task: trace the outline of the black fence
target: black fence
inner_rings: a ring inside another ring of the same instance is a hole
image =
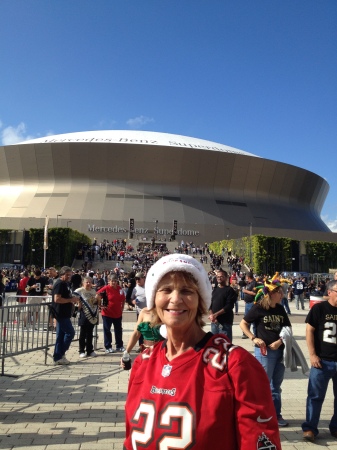
[[[0,344],[1,376],[5,376],[5,362],[6,358],[13,357],[20,354],[32,352],[40,350],[45,352],[45,364],[47,363],[48,351],[51,347],[55,346],[56,334],[55,328],[56,324],[50,313],[50,307],[51,303],[50,296],[42,297],[42,303],[30,304],[20,303],[16,303],[17,295],[6,296],[5,305],[0,308]],[[79,334],[78,320],[74,317],[72,320],[75,331],[75,336],[74,340],[78,340]],[[96,339],[97,331],[95,326],[94,333],[94,349],[98,343]]]

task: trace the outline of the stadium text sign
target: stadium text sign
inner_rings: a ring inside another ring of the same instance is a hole
[[[125,228],[116,226],[118,225],[105,227],[93,225],[88,224],[88,231],[96,233],[127,233],[129,230]],[[173,235],[173,229],[167,229],[156,227],[152,229],[140,227],[141,228],[135,227],[133,231],[136,234],[145,234],[168,235]],[[186,230],[178,227],[176,235],[181,236],[199,236],[201,233],[197,230]]]

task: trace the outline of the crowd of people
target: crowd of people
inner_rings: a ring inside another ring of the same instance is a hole
[[[66,266],[57,271],[53,266],[45,270],[1,271],[2,285],[7,277],[18,277],[17,302],[33,305],[35,320],[42,297],[48,294],[52,297],[50,328],[56,331],[56,343],[53,357],[55,365],[70,364],[65,355],[74,337],[74,330],[71,320],[76,305],[80,327],[79,346],[79,358],[97,357],[93,344],[93,330],[98,321],[102,319],[105,351],[106,355],[117,352],[121,353],[121,366],[125,368],[133,348],[139,355],[132,365],[126,409],[126,449],[134,448],[134,443],[145,444],[149,439],[164,442],[173,431],[175,448],[184,448],[197,442],[197,448],[256,448],[257,443],[262,442],[270,449],[281,449],[278,428],[287,426],[289,422],[282,417],[281,387],[288,362],[284,355],[294,353],[304,374],[308,371],[305,359],[292,335],[289,303],[294,300],[296,309],[304,309],[306,296],[312,294],[320,296],[325,300],[311,307],[306,319],[306,336],[311,368],[309,377],[306,416],[302,426],[304,439],[313,443],[318,433],[318,424],[329,381],[333,381],[334,393],[337,388],[337,373],[335,368],[337,360],[337,272],[332,280],[309,281],[301,277],[290,279],[282,278],[277,272],[274,277],[254,275],[251,271],[244,272],[244,259],[230,254],[226,260],[211,253],[206,245],[193,252],[190,245],[179,246],[172,255],[162,248],[133,252],[131,271],[127,271],[119,264],[112,270],[95,271],[91,269],[74,270]],[[254,356],[234,344],[232,329],[240,300],[244,303],[244,313],[240,325],[243,339],[251,339],[254,346]],[[124,343],[122,322],[124,310],[136,311],[137,323],[128,341]],[[335,399],[333,416],[329,424],[331,435],[337,438],[337,399]],[[228,443],[219,446],[220,436],[226,428]],[[179,419],[179,437],[171,420],[173,416]],[[203,330],[207,317],[211,325],[209,334]],[[209,258],[211,270],[205,270],[205,257]],[[268,390],[269,395],[259,396],[255,392]],[[145,413],[149,423],[144,423],[142,418]],[[165,427],[156,427],[155,423],[162,423]],[[229,268],[228,272],[221,267],[226,264]],[[174,396],[174,404],[169,401]]]

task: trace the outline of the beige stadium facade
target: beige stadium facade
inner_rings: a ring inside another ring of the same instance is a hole
[[[316,174],[295,166],[263,158],[222,144],[189,137],[162,133],[120,130],[103,130],[55,135],[0,147],[0,180],[1,228],[20,230],[44,226],[46,216],[49,217],[49,227],[68,226],[100,241],[106,239],[128,238],[133,230],[133,237],[142,240],[170,240],[176,220],[176,239],[201,243],[253,234],[334,241],[334,236],[319,216],[329,189],[327,182]]]

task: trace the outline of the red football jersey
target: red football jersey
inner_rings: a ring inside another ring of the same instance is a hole
[[[146,350],[135,360],[130,378],[128,395],[126,403],[126,439],[123,447],[128,450],[144,449],[169,450],[173,449],[250,450],[280,450],[281,447],[275,409],[272,400],[268,378],[261,364],[248,352],[242,348],[231,345],[224,335],[213,335],[209,332],[198,345],[169,362],[166,357],[166,341],[159,343],[153,348]]]

